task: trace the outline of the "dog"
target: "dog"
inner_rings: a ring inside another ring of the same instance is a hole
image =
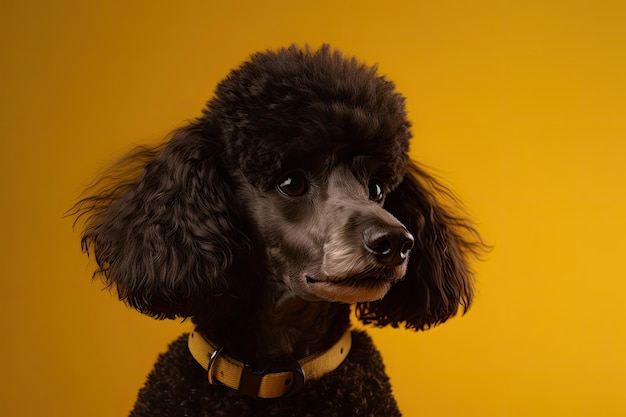
[[[408,156],[411,134],[403,97],[378,70],[325,45],[316,50],[295,46],[258,53],[232,72],[219,85],[200,116],[173,133],[161,146],[138,148],[113,167],[73,208],[78,220],[84,221],[81,248],[97,262],[97,275],[128,305],[157,319],[191,318],[196,328],[172,343],[167,352],[161,355],[138,396],[131,416],[400,416],[380,354],[365,331],[351,329],[350,315],[366,324],[422,330],[441,323],[471,306],[474,290],[469,258],[480,250],[480,239],[471,221],[463,214],[451,192]]]

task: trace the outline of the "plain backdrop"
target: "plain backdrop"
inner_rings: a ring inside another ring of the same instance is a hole
[[[295,44],[317,46],[325,42],[380,68],[407,98],[413,129],[412,156],[432,168],[458,193],[494,250],[477,267],[477,296],[470,312],[428,332],[415,333],[399,329],[370,330],[384,356],[400,407],[407,416],[626,416],[626,276],[624,269],[626,230],[626,7],[623,1],[524,0],[286,1],[85,1],[3,0],[0,6],[0,240],[0,414],[7,416],[126,416],[156,357],[176,336],[189,329],[189,323],[153,320],[127,308],[91,279],[93,267],[79,249],[79,234],[63,214],[100,171],[135,145],[158,143],[172,130],[197,116],[218,81],[255,51]]]

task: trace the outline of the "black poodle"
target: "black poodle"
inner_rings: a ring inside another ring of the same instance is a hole
[[[376,74],[376,70],[325,46],[316,51],[294,47],[257,54],[222,81],[200,117],[174,133],[170,140],[156,148],[140,148],[117,164],[75,208],[75,214],[85,219],[82,249],[95,257],[99,274],[129,306],[157,318],[191,318],[196,326],[194,332],[179,339],[161,356],[138,397],[132,416],[400,416],[379,352],[365,333],[350,329],[351,305],[360,321],[375,325],[424,329],[440,323],[470,306],[473,290],[468,258],[480,249],[480,240],[468,219],[456,213],[454,196],[408,157],[410,133],[402,96],[396,92],[393,83]]]

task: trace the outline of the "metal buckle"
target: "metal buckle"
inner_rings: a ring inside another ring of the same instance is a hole
[[[221,382],[217,380],[213,377],[214,372],[213,368],[219,355],[223,352],[223,348],[218,348],[211,354],[207,368],[208,376],[208,380],[210,384],[221,384]]]
[[[306,376],[302,367],[298,361],[294,360],[286,360],[284,361],[263,361],[253,366],[245,364],[242,372],[238,390],[242,394],[253,397],[258,397],[259,390],[261,383],[263,377],[268,374],[287,372],[292,372],[292,378],[285,381],[290,385],[289,390],[281,397],[288,397],[297,394],[304,388],[306,381]]]

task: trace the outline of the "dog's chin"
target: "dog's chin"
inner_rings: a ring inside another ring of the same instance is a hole
[[[338,278],[309,274],[304,274],[298,281],[298,292],[301,297],[313,301],[328,301],[352,304],[360,302],[365,302],[378,300],[384,297],[391,287],[392,283],[402,278],[406,270],[404,266],[385,271],[387,273],[371,276]]]
[[[383,298],[389,290],[391,286],[391,281],[386,280],[368,279],[364,279],[357,281],[346,280],[336,281],[319,281],[306,276],[305,293],[305,297],[317,301],[327,301],[351,304],[359,302],[374,301]]]

